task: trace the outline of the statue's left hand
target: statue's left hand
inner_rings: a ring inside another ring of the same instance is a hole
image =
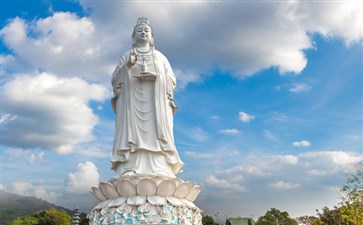
[[[114,88],[114,92],[115,96],[119,96],[122,88],[122,84],[124,84],[122,82],[118,82],[116,86]]]

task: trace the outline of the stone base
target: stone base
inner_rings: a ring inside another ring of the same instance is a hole
[[[94,209],[87,215],[90,220],[90,224],[92,225],[111,224],[109,225],[118,224],[177,224],[200,225],[202,224],[202,219],[201,210],[198,208],[191,209],[186,206],[175,206],[168,204],[161,206],[157,206],[146,202],[144,205],[134,206],[124,203],[117,207],[105,207],[101,209]]]

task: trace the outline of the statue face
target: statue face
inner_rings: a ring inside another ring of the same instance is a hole
[[[134,34],[135,41],[141,43],[150,43],[150,42],[152,38],[152,33],[151,29],[148,25],[144,24],[140,24],[142,25],[138,25],[135,29]]]

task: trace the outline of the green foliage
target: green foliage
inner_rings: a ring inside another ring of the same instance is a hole
[[[21,217],[19,217],[15,219],[11,222],[11,225],[70,225],[72,220],[71,216],[66,213],[65,211],[52,208],[49,208],[51,209],[39,211],[29,216]]]
[[[212,217],[207,215],[203,215],[202,220],[202,224],[205,225],[218,225],[218,223],[214,221]]]
[[[80,225],[89,225],[89,219],[85,217],[82,219],[81,220],[79,224]]]
[[[34,214],[33,213],[33,217],[37,218],[39,222],[38,223],[37,225],[67,225],[71,224],[72,219],[70,215],[68,215],[65,211],[59,210],[57,210],[53,208],[47,210],[38,212]]]
[[[317,212],[319,219],[312,224],[315,225],[351,225],[348,223],[346,223],[342,216],[338,207],[334,207],[333,209],[329,209],[328,207],[324,207],[321,212],[320,213],[317,209]]]
[[[254,224],[257,225],[298,225],[298,223],[292,218],[289,215],[286,211],[283,212],[278,209],[274,208],[271,208],[270,210],[266,212],[264,216],[259,217],[258,221]]]
[[[36,225],[38,224],[38,220],[35,218],[31,216],[27,216],[22,218],[17,218],[11,222],[11,225]]]
[[[251,219],[248,219],[248,225],[252,225]]]
[[[318,219],[314,221],[311,225],[363,225],[363,162],[359,162],[354,169],[354,174],[349,175],[346,182],[341,190],[342,196],[342,201],[337,208],[337,205],[332,209],[325,207],[322,210],[322,212],[317,211],[318,213]]]
[[[363,162],[361,162],[356,165],[355,169],[355,173],[349,176],[348,177],[346,183],[341,190],[342,194],[342,203],[340,203],[340,212],[342,217],[347,223],[357,225],[363,225]]]
[[[314,225],[315,222],[319,220],[317,217],[313,216],[300,216],[302,217],[298,217],[297,220],[301,223],[305,225]]]

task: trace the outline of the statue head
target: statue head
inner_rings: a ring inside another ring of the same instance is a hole
[[[151,37],[150,36],[150,40],[149,44],[151,48],[152,47],[154,46],[154,37],[152,28],[149,23],[148,19],[144,17],[140,17],[142,18],[138,18],[137,23],[134,28],[132,35],[132,43],[134,47],[136,43],[136,36],[138,31],[142,29],[146,29],[149,30]]]

